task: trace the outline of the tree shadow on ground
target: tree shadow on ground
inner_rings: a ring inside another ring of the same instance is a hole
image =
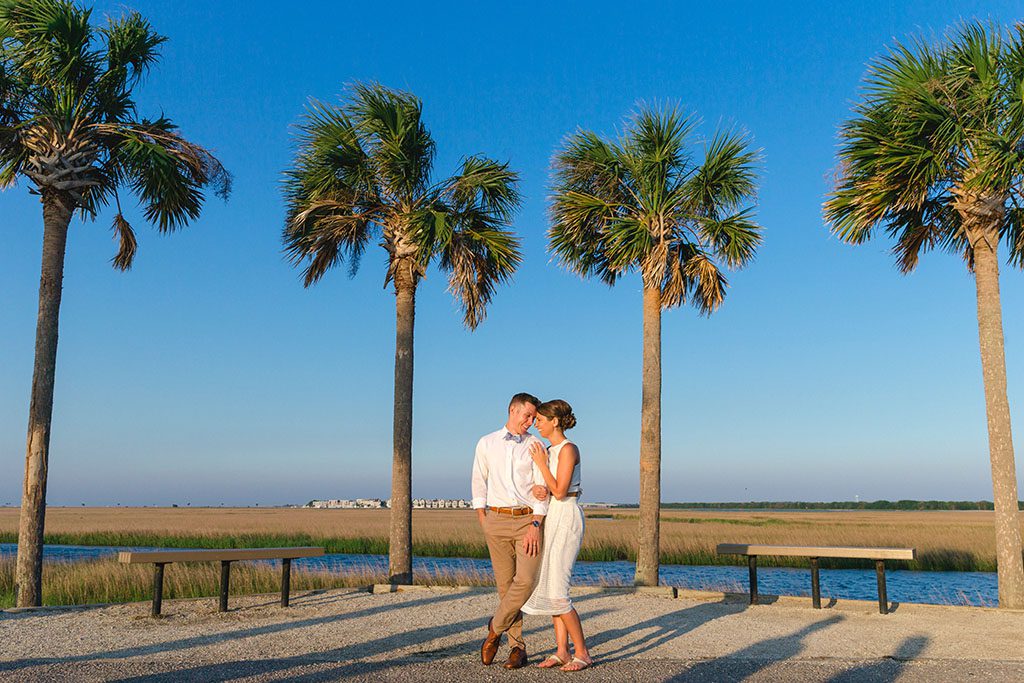
[[[217,681],[276,674],[273,679],[289,683],[310,683],[339,680],[348,676],[392,673],[403,667],[439,659],[474,658],[483,635],[483,619],[476,618],[455,623],[438,625],[399,634],[392,634],[330,650],[274,659],[222,662],[164,673],[125,678],[121,683],[169,683],[180,680]],[[610,653],[600,652],[599,662],[620,660],[649,650],[677,638],[707,622],[719,617],[744,611],[747,606],[730,601],[692,606],[642,622],[591,635],[587,645],[592,647],[625,638],[630,641]],[[380,661],[366,661],[371,658],[463,633],[467,638],[436,648],[402,653]],[[584,625],[588,619],[614,612],[609,609],[598,609],[583,613]],[[526,633],[531,636],[551,628],[545,623],[538,625],[529,624]],[[301,672],[302,668],[335,662],[339,665],[311,672]],[[594,594],[572,599],[575,604],[604,597]]]
[[[119,659],[206,646],[228,641],[284,632],[307,627],[334,623],[356,618],[368,616],[405,608],[436,604],[465,597],[461,592],[442,595],[431,595],[420,599],[370,607],[356,611],[284,622],[205,635],[108,651],[63,657],[25,659],[6,662],[0,662],[0,672],[11,671],[37,665],[108,659]],[[343,594],[340,599],[354,594]]]
[[[804,627],[793,633],[757,642],[726,656],[698,663],[684,672],[668,680],[676,682],[721,680],[724,672],[728,671],[728,680],[742,680],[775,663],[795,657],[805,648],[804,639],[815,632],[823,630],[844,620],[842,616],[834,615]]]
[[[0,620],[13,622],[22,619],[56,618],[75,612],[83,612],[107,608],[126,607],[134,602],[112,602],[77,605],[60,605],[26,608],[22,611],[11,611],[16,608],[0,609]],[[290,603],[293,607],[314,605],[324,601],[325,594],[336,593],[326,601],[335,602],[338,596],[361,595],[368,594],[367,586],[346,588],[293,589],[290,595]],[[216,607],[219,598],[216,594],[209,596],[164,598],[161,619],[171,618],[175,616],[174,606],[184,603],[197,604],[205,602]],[[241,608],[232,608],[228,611],[249,610],[262,607],[271,607],[280,604],[280,597],[275,597],[264,602],[247,604]],[[151,600],[136,602],[140,607],[140,614],[144,611],[148,616]],[[261,597],[255,594],[230,593],[230,599]]]
[[[919,657],[931,640],[926,635],[907,637],[898,647],[894,654],[878,661],[853,667],[829,679],[828,683],[861,683],[891,681],[896,679],[904,667],[906,663]]]
[[[164,673],[136,676],[120,679],[121,683],[176,683],[180,681],[225,681],[257,675],[280,674],[314,664],[340,662],[339,666],[307,674],[300,674],[290,677],[274,678],[279,681],[314,681],[339,680],[356,673],[364,674],[371,670],[382,671],[432,659],[455,657],[471,653],[483,640],[485,619],[475,618],[453,623],[437,625],[397,634],[390,634],[366,641],[354,643],[330,650],[263,660],[240,660],[203,665]],[[401,648],[423,644],[459,633],[473,636],[444,647],[398,655],[379,662],[366,662],[366,658],[389,654]],[[595,610],[591,615],[604,614],[612,610]]]
[[[678,638],[708,622],[721,617],[740,613],[746,610],[746,605],[730,601],[721,601],[714,603],[706,603],[684,608],[672,613],[659,615],[646,621],[596,633],[587,638],[588,649],[593,649],[616,640],[630,638],[630,641],[612,650],[600,650],[599,661],[614,661],[631,657],[658,647]]]

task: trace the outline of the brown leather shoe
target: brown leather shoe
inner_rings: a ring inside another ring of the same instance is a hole
[[[488,622],[488,634],[481,647],[481,660],[484,665],[491,665],[499,648],[500,640],[500,634],[494,632],[491,628],[491,619]]]
[[[526,665],[527,661],[527,653],[525,649],[520,647],[512,647],[510,651],[508,660],[503,666],[507,669],[517,669]]]

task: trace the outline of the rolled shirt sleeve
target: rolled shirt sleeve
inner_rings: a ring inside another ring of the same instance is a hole
[[[487,508],[487,488],[488,466],[483,438],[478,441],[476,449],[472,471],[471,484],[471,490],[472,496],[471,505],[472,509]]]

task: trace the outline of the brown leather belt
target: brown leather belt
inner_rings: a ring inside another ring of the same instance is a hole
[[[570,492],[565,495],[565,497],[579,497],[581,492],[577,491],[578,492]]]
[[[500,514],[510,515],[511,516],[516,517],[533,514],[532,508],[523,506],[524,507],[500,507],[488,506],[487,510]]]

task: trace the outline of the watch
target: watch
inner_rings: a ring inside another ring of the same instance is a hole
[[[538,528],[541,526],[540,522],[536,520],[535,520],[533,521],[532,522],[532,526]]]

